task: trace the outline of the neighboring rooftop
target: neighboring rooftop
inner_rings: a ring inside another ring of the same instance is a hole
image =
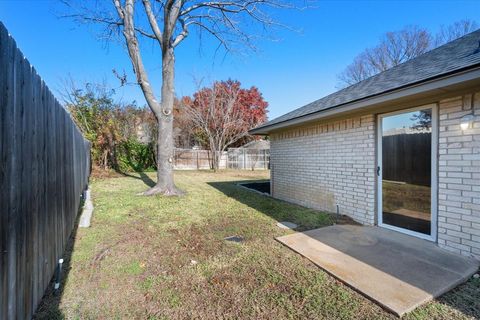
[[[254,140],[247,143],[240,147],[241,148],[250,149],[254,149],[261,150],[270,149],[270,141],[268,140]]]
[[[290,112],[265,123],[252,130],[252,133],[258,133],[258,129],[266,129],[268,132],[268,127],[283,123],[322,111],[371,97],[404,87],[409,86],[468,69],[480,66],[480,29],[439,47],[406,62],[371,77]]]

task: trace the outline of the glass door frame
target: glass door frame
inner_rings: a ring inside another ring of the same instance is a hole
[[[438,168],[437,169],[438,161],[438,104],[429,104],[424,106],[415,107],[377,115],[377,166],[376,170],[377,176],[377,220],[378,226],[403,233],[430,241],[436,242],[437,237],[438,211],[438,180],[437,176]],[[382,141],[383,133],[382,126],[383,118],[400,114],[422,110],[431,108],[432,112],[432,133],[431,138],[432,140],[431,149],[431,216],[430,235],[383,223],[382,184],[383,171],[382,156]]]

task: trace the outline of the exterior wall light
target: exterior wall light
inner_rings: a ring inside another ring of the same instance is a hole
[[[461,120],[460,126],[462,130],[465,130],[472,126],[474,118],[475,117],[471,114],[469,114],[462,117]]]

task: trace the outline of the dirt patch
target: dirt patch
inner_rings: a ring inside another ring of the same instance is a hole
[[[120,173],[112,169],[104,169],[93,165],[91,173],[91,177],[97,179],[105,179],[112,178],[120,177],[124,176]]]

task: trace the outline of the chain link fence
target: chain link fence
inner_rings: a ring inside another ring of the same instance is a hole
[[[235,148],[230,148],[228,151],[228,156],[227,167],[230,169],[248,169],[252,170],[261,169],[269,169],[270,151],[269,149],[257,149]]]
[[[259,149],[231,148],[227,151],[222,152],[220,158],[219,169],[257,170],[269,169],[270,151],[269,149]],[[212,169],[212,152],[208,150],[182,149],[174,149],[174,169],[179,170],[191,170]]]

